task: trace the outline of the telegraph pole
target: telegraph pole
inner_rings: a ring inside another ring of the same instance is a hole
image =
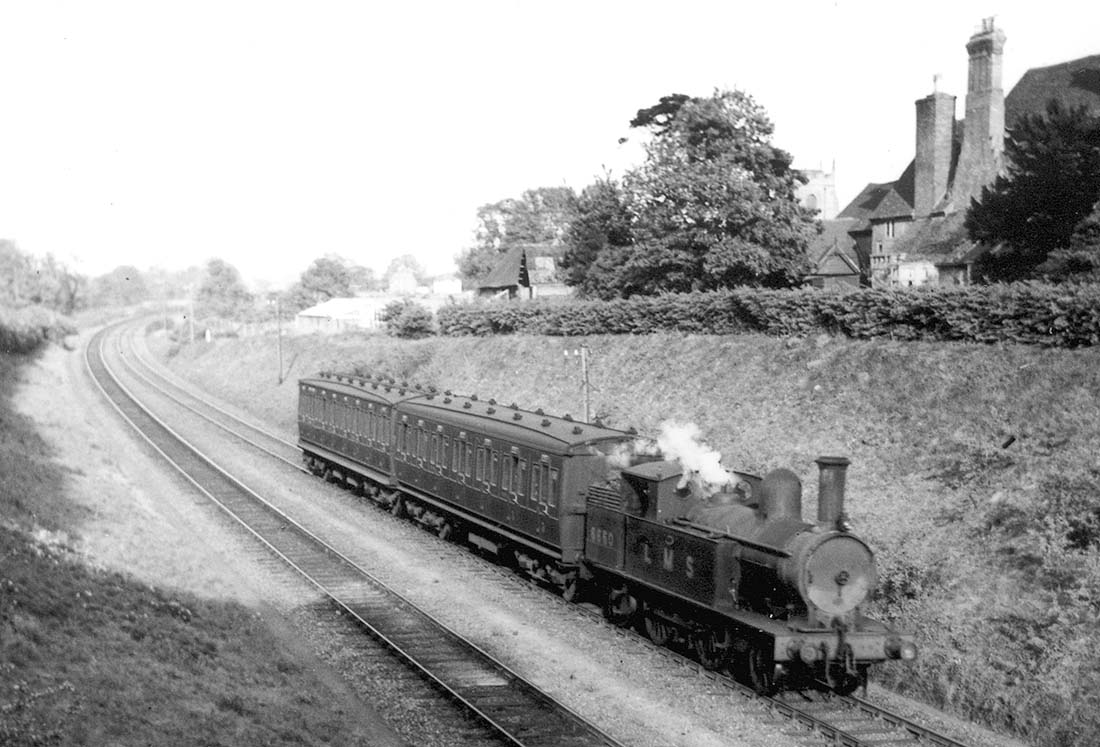
[[[275,304],[277,323],[277,346],[278,368],[278,383],[280,386],[283,382],[283,354],[281,341],[282,339],[281,314],[281,298],[277,295],[275,300]]]
[[[584,404],[584,422],[590,422],[590,387],[588,367],[588,356],[589,350],[587,346],[582,344],[579,348],[573,350],[572,355],[580,358],[582,367],[582,381]],[[570,352],[567,348],[564,353],[566,358],[570,357]]]

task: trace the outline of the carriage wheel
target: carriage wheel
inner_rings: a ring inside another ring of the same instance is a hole
[[[453,528],[450,522],[446,521],[440,524],[436,531],[437,535],[440,539],[445,541],[449,540],[453,532]]]
[[[396,517],[402,517],[404,514],[404,506],[400,494],[394,492],[392,502],[389,507],[389,510],[392,515]]]
[[[563,599],[568,602],[573,602],[579,597],[579,580],[574,574],[564,582],[561,594]]]

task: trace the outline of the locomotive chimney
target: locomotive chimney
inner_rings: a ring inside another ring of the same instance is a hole
[[[818,525],[824,529],[835,529],[840,528],[841,519],[844,513],[844,498],[846,470],[851,461],[844,457],[822,456],[816,460],[820,470],[818,509]]]

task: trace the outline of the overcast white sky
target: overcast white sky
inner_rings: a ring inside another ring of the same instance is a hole
[[[966,83],[966,42],[985,16],[994,15],[1007,35],[1003,81],[1007,92],[1026,70],[1100,52],[1100,3],[1075,1],[775,2],[632,1],[462,2],[148,2],[0,0],[0,234],[29,252],[53,254],[92,276],[124,264],[181,268],[221,256],[249,278],[287,284],[317,257],[333,252],[381,271],[398,254],[414,253],[431,272],[449,272],[455,254],[471,243],[477,207],[540,186],[570,185],[579,190],[607,168],[617,175],[640,159],[636,144],[617,145],[635,111],[672,92],[706,96],[715,88],[742,88],[766,108],[776,125],[775,143],[792,153],[799,168],[835,167],[841,206],[867,182],[893,180],[913,156],[914,101],[932,91],[932,75],[942,74],[940,89],[957,95],[961,117]]]

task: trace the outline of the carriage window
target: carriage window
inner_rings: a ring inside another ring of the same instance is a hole
[[[485,451],[484,447],[478,447],[477,452],[476,479],[479,481],[485,481]]]
[[[438,435],[432,435],[431,452],[431,463],[436,466],[440,465],[440,455],[439,451],[440,445],[440,440]]]
[[[419,456],[422,461],[426,461],[428,456],[428,435],[422,428],[418,428],[419,450]]]
[[[452,469],[455,474],[458,475],[462,473],[461,464],[464,443],[456,440],[452,458]]]
[[[532,473],[531,500],[534,505],[542,501],[542,491],[541,472],[540,465],[535,464]]]
[[[465,475],[468,477],[472,476],[473,446],[466,442],[465,447]]]
[[[540,497],[540,501],[543,505],[545,513],[550,516],[553,497],[550,474],[551,470],[548,463],[542,463],[539,468],[542,474],[541,481],[541,485],[542,489]]]
[[[528,464],[527,460],[521,460],[519,463],[519,480],[518,491],[522,497],[526,497],[528,486],[527,482],[528,478],[527,469],[528,471]]]
[[[504,456],[502,468],[502,477],[501,484],[503,489],[508,492],[515,493],[513,482],[513,475],[515,471],[514,463],[518,458],[508,455]]]
[[[497,486],[499,484],[500,470],[500,456],[498,451],[492,451],[492,460],[490,477],[490,481],[493,486]]]

